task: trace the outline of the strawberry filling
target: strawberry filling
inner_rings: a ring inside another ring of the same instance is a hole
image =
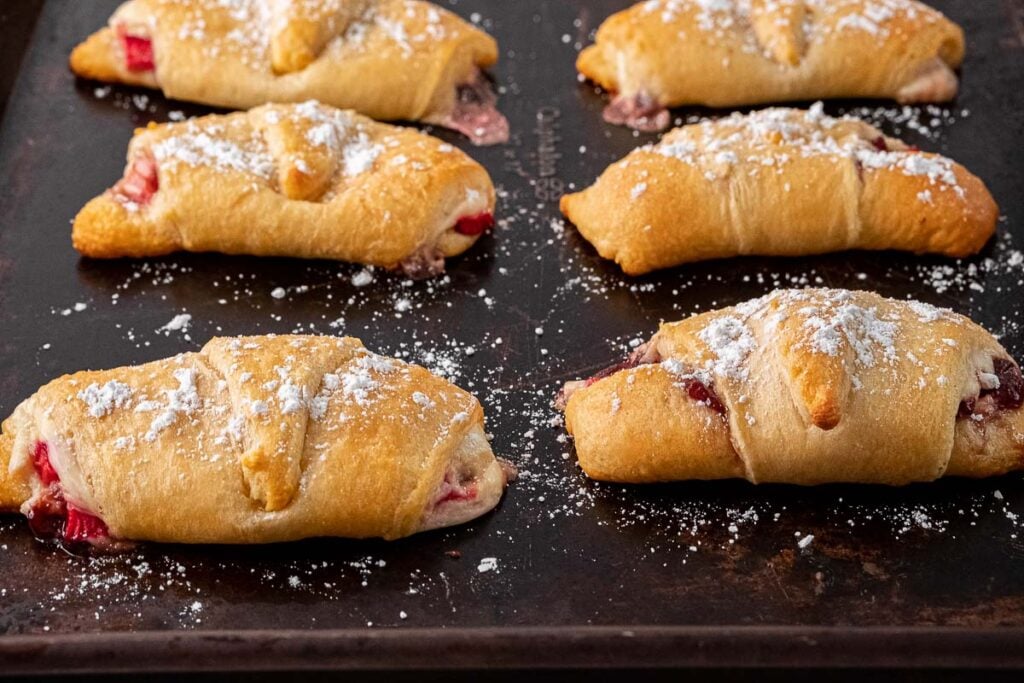
[[[995,387],[982,389],[977,397],[966,399],[960,403],[958,411],[958,419],[969,418],[980,420],[986,418],[1000,411],[1020,409],[1024,403],[1024,378],[1018,366],[1008,359],[1000,358],[993,358],[993,364],[994,374],[998,381]]]
[[[153,48],[152,42],[149,38],[121,33],[120,39],[125,60],[125,67],[131,72],[144,72],[153,71],[155,67]]]
[[[509,137],[509,122],[496,108],[497,97],[493,89],[481,73],[477,73],[473,80],[457,87],[455,107],[440,124],[463,133],[476,145],[488,145],[506,142]]]
[[[146,154],[139,156],[134,160],[123,178],[113,189],[114,193],[136,204],[143,206],[148,205],[152,198],[159,188],[158,168],[155,159]]]
[[[40,441],[35,444],[33,452],[33,465],[36,472],[45,487],[55,483],[59,483],[59,477],[50,463],[48,445],[44,442]]]
[[[661,361],[660,355],[655,352],[653,354],[646,345],[639,348],[623,361],[599,372],[585,381],[584,386],[589,386],[599,380],[623,370]],[[678,383],[683,387],[690,399],[706,405],[711,409],[720,414],[725,414],[725,408],[713,388],[693,377],[685,377]]]
[[[89,541],[93,539],[109,536],[108,530],[104,522],[97,517],[84,511],[69,503],[67,507],[66,518],[63,536],[66,541]]]
[[[682,383],[686,390],[689,397],[696,402],[705,404],[712,410],[722,415],[726,412],[724,407],[713,388],[693,378],[685,378]]]
[[[454,228],[457,233],[468,236],[475,236],[483,233],[494,225],[494,217],[492,213],[488,212],[484,212],[471,216],[467,216],[459,219]]]
[[[92,542],[106,538],[110,535],[107,527],[101,519],[65,500],[59,477],[49,458],[49,448],[45,442],[37,441],[33,450],[32,459],[34,468],[42,483],[47,488],[35,498],[27,514],[30,527],[36,535],[44,537],[57,537],[66,541],[81,542]]]
[[[615,125],[624,125],[642,132],[656,132],[666,129],[670,123],[670,113],[655,98],[648,94],[642,92],[632,96],[619,95],[613,98],[603,111],[603,117],[606,122]]]
[[[472,481],[468,483],[458,482],[453,481],[453,475],[450,471],[446,473],[445,478],[435,500],[434,506],[436,507],[449,502],[456,501],[467,501],[475,499],[478,492],[476,483]]]

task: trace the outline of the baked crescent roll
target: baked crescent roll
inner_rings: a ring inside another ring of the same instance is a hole
[[[1024,380],[1017,364],[989,333],[963,316],[918,302],[886,299],[872,293],[823,289],[780,290],[764,297],[661,326],[659,332],[626,361],[586,381],[567,384],[561,395],[567,428],[574,438],[580,465],[594,479],[637,483],[675,480],[741,478],[756,483],[812,484],[845,482],[899,485],[951,476],[986,477],[1024,468]]]
[[[444,259],[465,252],[493,222],[494,188],[486,170],[457,148],[411,129],[384,124],[310,101],[296,105],[269,105],[224,116],[215,115],[138,130],[130,144],[124,177],[110,190],[88,203],[74,219],[73,244],[85,256],[101,258],[157,256],[181,250],[345,260],[403,270],[409,277],[426,277],[444,271]]]
[[[951,101],[959,86],[955,72],[965,56],[963,30],[936,10],[913,0],[647,0],[609,17],[598,29],[595,44],[580,52],[577,70],[615,96],[605,111],[605,121],[645,130],[662,130],[670,123],[666,107],[693,105],[728,107],[760,103],[831,98],[886,98],[905,103]]]
[[[75,74],[88,78],[161,89],[166,97],[243,110],[270,102],[298,102],[313,99],[341,108],[352,109],[377,119],[425,121],[461,131],[479,145],[506,141],[509,133],[507,120],[495,109],[496,95],[481,71],[497,62],[498,48],[494,38],[438,6],[417,0],[128,0],[117,9],[106,26],[73,50],[69,63]]]
[[[3,424],[0,439],[0,509],[23,511],[36,533],[101,544],[122,540],[186,543],[265,543],[323,536],[400,538],[416,532],[468,522],[496,506],[506,485],[506,473],[487,442],[480,404],[473,396],[424,369],[368,352],[357,339],[308,336],[214,338],[201,351],[132,367],[68,375],[52,381],[20,405]]]
[[[667,133],[659,143],[639,148],[608,168],[590,188],[561,198],[561,210],[603,257],[615,260],[626,273],[635,275],[688,262],[741,255],[805,255],[852,249],[894,249],[961,257],[978,252],[994,232],[999,209],[982,181],[948,158],[915,149],[859,120],[825,116],[819,103],[808,110],[775,108],[682,127]]]

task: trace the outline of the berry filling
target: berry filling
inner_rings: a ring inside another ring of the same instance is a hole
[[[133,203],[143,206],[148,205],[159,188],[158,170],[156,162],[151,156],[144,154],[137,157],[130,166],[124,177],[113,189],[114,193]]]
[[[438,507],[446,503],[454,501],[467,501],[474,500],[477,496],[478,492],[476,482],[470,479],[468,482],[456,481],[453,472],[448,471],[435,499],[434,507]]]
[[[67,507],[66,518],[63,536],[66,541],[87,541],[108,536],[108,530],[104,522],[99,518],[84,511],[69,503]]]
[[[40,441],[35,444],[32,457],[34,469],[45,487],[55,483],[59,483],[59,478],[49,459],[49,449],[45,442]]]
[[[494,218],[492,213],[488,212],[484,212],[471,216],[467,216],[459,219],[454,228],[457,233],[468,236],[475,236],[483,233],[494,225]]]
[[[95,542],[107,538],[109,534],[107,527],[101,519],[65,500],[59,477],[49,458],[49,448],[45,442],[38,441],[33,449],[32,460],[35,471],[46,488],[33,500],[27,516],[30,527],[38,537],[56,537],[65,541],[78,542]]]
[[[455,107],[441,123],[445,126],[463,133],[476,145],[486,145],[506,142],[509,137],[509,125],[507,120],[496,108],[497,97],[489,83],[479,71],[471,82],[458,86]]]
[[[642,132],[657,132],[666,129],[670,122],[670,113],[649,94],[641,92],[631,97],[620,95],[613,98],[603,111],[603,117],[606,122],[615,125],[624,125]]]
[[[1024,378],[1018,366],[1008,359],[994,357],[993,364],[995,381],[991,387],[983,387],[977,397],[966,399],[959,404],[958,419],[969,418],[980,421],[1000,411],[1020,409],[1024,402]]]
[[[623,361],[600,371],[586,380],[579,382],[570,382],[565,385],[556,398],[556,406],[564,407],[570,395],[578,389],[590,386],[596,382],[619,372],[644,365],[662,362],[662,358],[652,344],[648,343],[639,347],[634,351]],[[712,387],[691,376],[682,378],[678,383],[686,392],[690,399],[705,405],[715,412],[724,415],[726,411],[725,407]]]
[[[712,410],[722,415],[726,412],[725,407],[718,397],[713,388],[694,378],[685,378],[682,383],[689,397],[696,402],[705,404]]]
[[[144,72],[153,71],[155,66],[152,42],[149,38],[131,35],[122,32],[119,37],[121,42],[127,70],[134,72]]]

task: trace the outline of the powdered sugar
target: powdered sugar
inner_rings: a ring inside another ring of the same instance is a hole
[[[656,153],[699,168],[710,181],[734,172],[750,175],[784,172],[786,165],[798,158],[827,158],[847,163],[861,171],[893,170],[907,176],[926,178],[931,187],[918,193],[919,202],[932,203],[936,192],[951,190],[962,196],[963,190],[958,184],[954,162],[948,158],[916,152],[896,140],[884,138],[877,129],[853,117],[836,118],[825,115],[820,102],[805,111],[787,108],[770,108],[745,115],[736,113],[721,119],[693,124],[670,132],[658,144],[640,148],[637,153]],[[629,166],[632,154],[619,164]],[[883,141],[888,149],[878,150],[879,141]]]
[[[342,395],[360,405],[366,405],[370,399],[370,395],[381,387],[380,383],[376,375],[387,374],[397,369],[395,362],[390,359],[367,352],[354,360],[347,371],[339,374]]]
[[[745,364],[747,358],[758,346],[749,328],[737,317],[725,316],[712,319],[698,334],[699,338],[706,343],[715,356],[715,360],[708,363],[706,367],[715,374],[739,381],[747,379],[749,372]]]
[[[146,434],[142,437],[144,441],[151,442],[155,441],[160,433],[175,423],[179,414],[190,414],[201,406],[201,400],[197,392],[195,383],[196,373],[193,368],[179,368],[173,371],[173,376],[178,383],[178,388],[164,390],[164,403],[149,401],[139,404],[136,408],[136,412],[146,412],[152,410],[159,410],[158,414],[154,417]]]
[[[879,357],[892,361],[896,358],[895,342],[898,326],[896,322],[879,320],[876,309],[849,303],[823,308],[812,306],[805,313],[807,317],[802,326],[810,332],[809,346],[812,350],[831,356],[838,356],[845,347],[853,349],[857,362],[864,367],[873,367]]]
[[[256,176],[265,179],[271,179],[275,169],[274,161],[260,138],[256,135],[243,144],[218,136],[216,129],[210,131],[201,129],[196,122],[191,121],[171,129],[173,134],[152,145],[153,155],[163,170],[172,170],[179,164],[197,167],[211,168],[221,172],[237,172]]]
[[[115,409],[124,407],[131,401],[133,394],[131,387],[119,381],[111,380],[101,385],[94,382],[77,393],[77,397],[87,404],[89,414],[93,417],[97,418],[105,416]]]

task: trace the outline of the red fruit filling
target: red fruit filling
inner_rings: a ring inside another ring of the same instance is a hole
[[[476,498],[478,492],[476,483],[472,481],[466,483],[453,481],[453,473],[447,472],[443,483],[437,496],[434,503],[435,507],[453,501],[463,501],[472,500]]]
[[[125,176],[114,188],[114,192],[130,201],[143,206],[148,205],[152,198],[159,188],[158,170],[156,162],[151,156],[144,154],[137,157],[132,163]]]
[[[509,137],[509,125],[507,120],[496,108],[497,97],[491,85],[481,73],[477,73],[473,80],[457,87],[455,107],[441,124],[463,133],[476,145],[488,145],[506,142]]]
[[[89,542],[105,538],[109,535],[107,527],[101,519],[81,509],[65,500],[58,475],[50,462],[48,445],[40,440],[34,446],[32,458],[34,468],[46,490],[37,496],[27,514],[30,527],[36,535],[43,537],[59,537],[66,541]]]
[[[604,369],[595,374],[586,380],[584,386],[588,387],[600,380],[610,376],[620,371],[630,369],[646,363],[642,363],[640,357],[634,353],[622,361],[614,365]]]
[[[152,42],[149,38],[121,33],[120,38],[125,59],[125,65],[128,70],[134,72],[145,72],[154,70],[155,66]]]
[[[872,145],[879,151],[889,151],[889,149],[884,136],[879,136],[872,141]]]
[[[454,229],[459,234],[470,236],[475,236],[481,234],[493,226],[495,221],[492,213],[488,212],[483,212],[476,215],[460,218],[457,222]]]
[[[718,397],[713,388],[693,378],[686,378],[682,382],[687,391],[689,397],[696,402],[705,404],[712,410],[720,414],[724,415],[726,411],[724,406]]]
[[[67,504],[67,512],[63,536],[66,541],[87,541],[108,536],[108,530],[105,524],[101,519],[82,510],[71,504]]]
[[[976,419],[988,417],[999,411],[1020,409],[1024,402],[1024,378],[1018,366],[1008,359],[1002,358],[993,358],[994,375],[998,378],[998,387],[991,389],[982,389],[977,397],[966,399],[960,403],[957,417],[961,419],[969,417]]]
[[[623,361],[597,373],[585,381],[584,386],[589,386],[602,379],[624,370],[648,364],[660,362],[660,355],[650,350],[645,345],[638,348]],[[724,405],[719,398],[713,388],[692,377],[686,377],[679,382],[692,400],[706,405],[715,412],[724,415],[726,411]]]
[[[50,485],[59,482],[59,477],[50,462],[48,447],[45,442],[40,441],[35,444],[33,452],[33,465],[36,472],[45,487]]]
[[[670,123],[670,113],[650,95],[642,92],[630,97],[619,95],[613,98],[603,111],[603,117],[606,122],[615,125],[624,125],[643,132],[656,132],[666,129]]]

